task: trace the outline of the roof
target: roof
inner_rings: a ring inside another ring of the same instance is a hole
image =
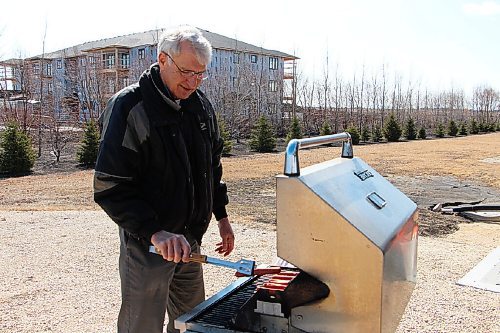
[[[23,63],[23,59],[15,58],[11,58],[6,60],[0,61],[0,65],[5,66],[17,66]]]
[[[151,46],[156,45],[163,29],[158,29],[136,33],[93,41],[80,44],[50,53],[46,53],[44,56],[45,59],[53,59],[67,57],[74,57],[93,50],[97,50],[111,47],[114,48],[132,48],[142,46]],[[266,49],[231,38],[205,30],[200,29],[205,37],[209,40],[214,49],[235,50],[243,52],[262,54],[280,57],[289,60],[299,59],[299,58],[280,51]],[[39,55],[27,58],[33,60],[42,58],[42,55]]]

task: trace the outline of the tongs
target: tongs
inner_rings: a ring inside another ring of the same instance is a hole
[[[236,275],[250,276],[254,275],[255,261],[250,260],[246,259],[241,259],[235,262],[219,259],[196,253],[191,253],[189,258],[189,262],[194,262],[211,264],[237,270],[236,271]],[[149,246],[149,251],[152,253],[161,254],[160,251],[153,246]]]

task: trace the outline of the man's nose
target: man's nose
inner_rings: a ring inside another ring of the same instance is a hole
[[[186,80],[189,86],[189,88],[195,89],[197,88],[201,81],[201,79],[197,76],[195,75],[188,78],[186,78]]]

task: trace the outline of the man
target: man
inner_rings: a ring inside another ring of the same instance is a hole
[[[228,203],[226,185],[221,181],[222,167],[220,162],[223,146],[213,108],[203,93],[197,89],[206,75],[207,66],[211,59],[212,46],[197,29],[185,26],[163,32],[158,44],[158,61],[142,74],[138,83],[123,89],[110,99],[100,119],[101,139],[94,180],[94,199],[118,225],[121,242],[119,264],[121,283],[122,303],[118,319],[118,332],[162,332],[166,310],[169,319],[167,332],[178,332],[174,327],[173,320],[204,300],[205,296],[201,264],[188,262],[190,253],[198,252],[201,241],[213,213],[217,220],[222,241],[216,245],[216,251],[226,256],[234,249],[234,235],[224,206]],[[150,253],[147,248],[153,244],[162,255]]]

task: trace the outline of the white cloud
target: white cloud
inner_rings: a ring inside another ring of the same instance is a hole
[[[490,15],[500,14],[500,3],[498,3],[494,1],[485,1],[481,3],[468,3],[463,5],[463,9],[465,13],[476,15],[481,15],[485,16]]]

